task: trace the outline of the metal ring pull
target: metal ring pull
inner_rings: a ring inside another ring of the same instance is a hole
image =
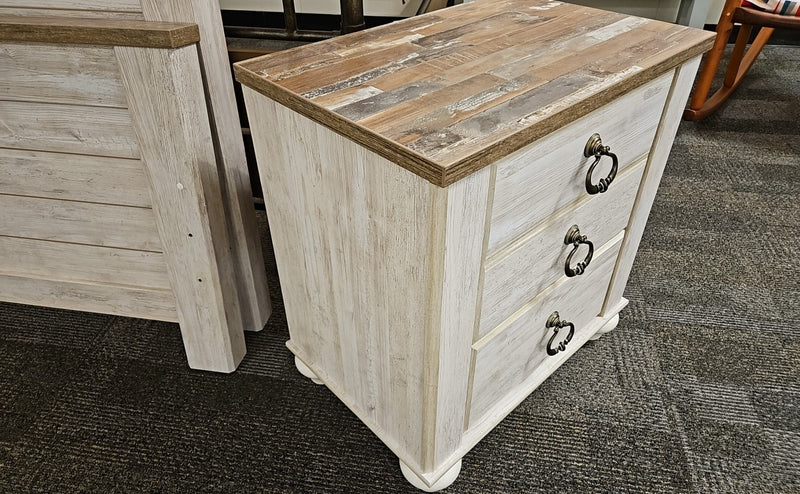
[[[592,259],[594,250],[593,243],[587,239],[586,235],[581,235],[580,228],[576,225],[572,225],[568,231],[564,241],[565,245],[573,244],[573,248],[567,257],[565,263],[565,273],[567,277],[572,277],[583,274],[590,263]],[[589,250],[583,261],[579,262],[574,268],[571,267],[573,255],[578,251],[580,244],[587,245]]]
[[[550,315],[546,323],[546,328],[552,328],[555,329],[547,344],[547,354],[550,356],[554,356],[559,352],[564,350],[573,337],[576,328],[572,322],[561,320],[557,311]],[[559,332],[559,329],[569,326],[569,332],[566,337],[560,342],[556,348],[553,348],[553,344]]]
[[[590,167],[587,173],[585,183],[586,189],[589,194],[594,194],[606,192],[616,176],[618,169],[618,159],[616,155],[610,152],[610,146],[603,146],[602,140],[600,135],[596,133],[591,136],[584,149],[584,156],[589,157],[594,156],[595,160]],[[592,183],[592,174],[598,164],[604,155],[612,158],[612,168],[607,177],[599,180],[596,185]]]

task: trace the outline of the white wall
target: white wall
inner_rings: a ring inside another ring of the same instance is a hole
[[[364,0],[365,15],[374,16],[406,17],[415,15],[420,5],[422,0],[377,0]],[[220,9],[282,12],[282,0],[220,0]],[[295,8],[298,13],[309,13],[332,14],[338,15],[340,11],[340,0],[295,0]]]

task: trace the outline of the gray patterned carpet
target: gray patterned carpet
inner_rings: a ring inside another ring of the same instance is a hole
[[[631,301],[617,330],[580,351],[467,456],[459,479],[446,493],[537,492],[800,492],[800,290],[797,265],[800,253],[800,47],[769,47],[733,101],[706,123],[682,124],[626,294]],[[229,376],[195,372],[186,368],[177,325],[0,303],[0,492],[216,492],[414,492],[401,476],[394,456],[332,394],[299,376],[284,345],[287,334],[278,285],[271,286],[276,310],[266,330],[247,336],[249,352],[239,371]],[[278,280],[273,264],[269,276]]]

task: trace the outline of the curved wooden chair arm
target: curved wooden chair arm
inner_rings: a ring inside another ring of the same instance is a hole
[[[707,56],[701,69],[696,86],[688,107],[684,112],[683,119],[695,121],[703,119],[718,109],[737,87],[751,67],[776,28],[800,29],[800,18],[778,15],[741,7],[741,0],[727,0],[717,25],[717,36],[714,46]],[[710,90],[735,23],[741,24],[734,48],[729,60],[722,86],[715,91],[712,96],[708,97]],[[752,44],[748,45],[753,29],[757,29],[758,34]]]

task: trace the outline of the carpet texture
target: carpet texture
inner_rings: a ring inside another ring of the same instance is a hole
[[[797,266],[800,250],[800,48],[770,46],[730,102],[707,122],[682,123],[626,293],[630,301],[616,330],[582,349],[464,458],[462,474],[447,493],[539,492],[800,492],[800,289]],[[297,373],[284,343],[288,336],[272,254],[266,241],[274,313],[265,331],[247,335],[248,354],[237,372],[227,376],[188,370],[177,326],[173,324],[0,303],[0,492],[176,492],[355,492],[374,493],[415,492],[400,475],[396,457],[324,387],[314,385]]]

